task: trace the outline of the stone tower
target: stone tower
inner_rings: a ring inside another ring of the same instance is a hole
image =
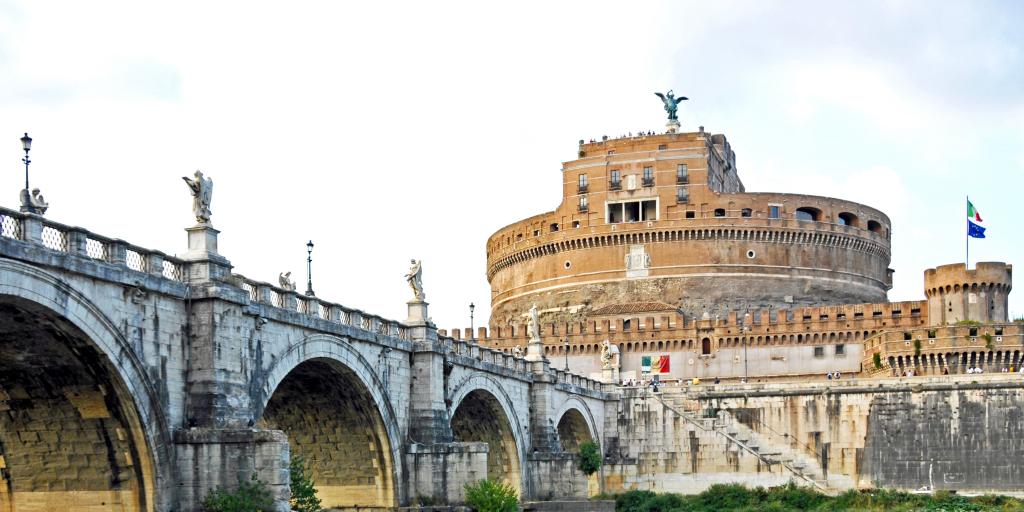
[[[1012,287],[1012,265],[1000,262],[979,262],[974,270],[968,270],[965,264],[949,264],[926,270],[924,274],[925,292],[927,298],[929,322],[933,325],[943,325],[954,324],[963,320],[970,320],[985,323],[1004,323],[1008,321],[1008,295]]]

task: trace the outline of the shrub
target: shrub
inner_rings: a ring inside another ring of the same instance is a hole
[[[646,503],[657,495],[653,492],[644,490],[632,490],[620,495],[616,497],[616,512],[647,512]]]
[[[915,338],[913,342],[914,351],[914,355],[916,356],[920,356],[921,354],[921,349],[922,345],[920,339]]]
[[[291,496],[290,503],[293,509],[298,512],[318,512],[321,508],[321,500],[316,497],[317,491],[314,486],[311,472],[307,467],[303,456],[295,455],[290,462],[290,468],[291,480],[290,484]]]
[[[880,353],[876,352],[877,353],[874,353],[872,358],[874,365],[875,369],[877,370],[882,368],[881,356]]]
[[[516,491],[511,485],[497,482],[487,479],[472,483],[467,483],[464,488],[466,495],[466,503],[478,512],[518,512],[518,500]]]
[[[202,502],[202,508],[204,512],[274,512],[274,506],[272,494],[264,482],[258,480],[254,473],[251,480],[240,482],[239,487],[231,492],[219,487],[206,496]]]
[[[579,445],[579,460],[578,467],[582,472],[588,476],[598,471],[602,464],[602,458],[597,444],[593,441],[585,441]]]

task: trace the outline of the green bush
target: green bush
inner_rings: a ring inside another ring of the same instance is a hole
[[[874,353],[872,358],[874,365],[875,369],[877,370],[882,368],[881,356],[880,353],[876,352],[877,353]]]
[[[593,441],[585,441],[579,445],[579,459],[578,468],[588,476],[598,471],[602,464],[602,458],[597,444]]]
[[[204,512],[274,512],[274,506],[272,494],[264,482],[257,479],[254,473],[251,480],[240,482],[239,487],[231,492],[219,487],[206,496],[202,502],[202,508]]]
[[[920,339],[915,338],[913,342],[914,351],[914,355],[916,356],[920,356],[921,354],[921,349],[922,345]]]
[[[518,500],[517,493],[511,485],[495,482],[487,478],[474,483],[467,483],[464,488],[466,495],[466,503],[478,512],[518,512]]]
[[[311,472],[307,467],[304,459],[301,455],[296,455],[291,458],[290,465],[291,482],[290,483],[291,497],[290,502],[292,509],[298,512],[318,512],[321,508],[321,500],[316,497],[317,491],[314,486]]]
[[[830,497],[810,488],[790,484],[767,489],[759,487],[751,489],[738,485],[715,485],[699,495],[685,496],[670,493],[658,494],[648,491],[631,491],[615,497],[617,512],[716,512],[725,511],[748,512],[844,511],[854,512],[909,512],[928,511],[941,512],[1001,511],[1024,511],[1024,503],[1020,499],[1004,496],[983,496],[970,498],[944,491],[940,491],[930,495],[883,489],[855,491],[851,490],[834,497]]]

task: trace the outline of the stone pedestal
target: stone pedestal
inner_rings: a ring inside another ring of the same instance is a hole
[[[532,362],[546,360],[543,349],[543,345],[540,337],[535,334],[528,343],[526,353],[524,360]]]
[[[428,303],[422,300],[414,299],[414,300],[407,302],[408,308],[408,315],[405,323],[410,326],[426,326],[431,325],[428,313]]]
[[[670,120],[666,125],[667,133],[672,134],[677,133],[681,126],[678,120]]]
[[[188,282],[198,282],[218,280],[228,276],[232,267],[229,261],[217,252],[217,239],[219,232],[208,224],[199,224],[186,229],[188,236],[188,252],[178,255],[178,257],[189,262],[186,278]]]
[[[618,384],[620,379],[619,368],[616,366],[610,366],[612,367],[602,368],[602,382],[607,383]]]

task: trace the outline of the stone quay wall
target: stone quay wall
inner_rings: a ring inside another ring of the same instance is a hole
[[[605,472],[606,490],[649,489],[694,493],[715,482],[733,482],[762,486],[791,479],[834,490],[875,487],[1008,493],[1024,493],[1024,378],[1019,373],[898,379],[847,380],[792,384],[667,387],[658,395],[641,390],[627,390],[618,410],[619,438],[606,440],[612,465]],[[767,466],[743,447],[753,447],[769,461],[779,461]]]

